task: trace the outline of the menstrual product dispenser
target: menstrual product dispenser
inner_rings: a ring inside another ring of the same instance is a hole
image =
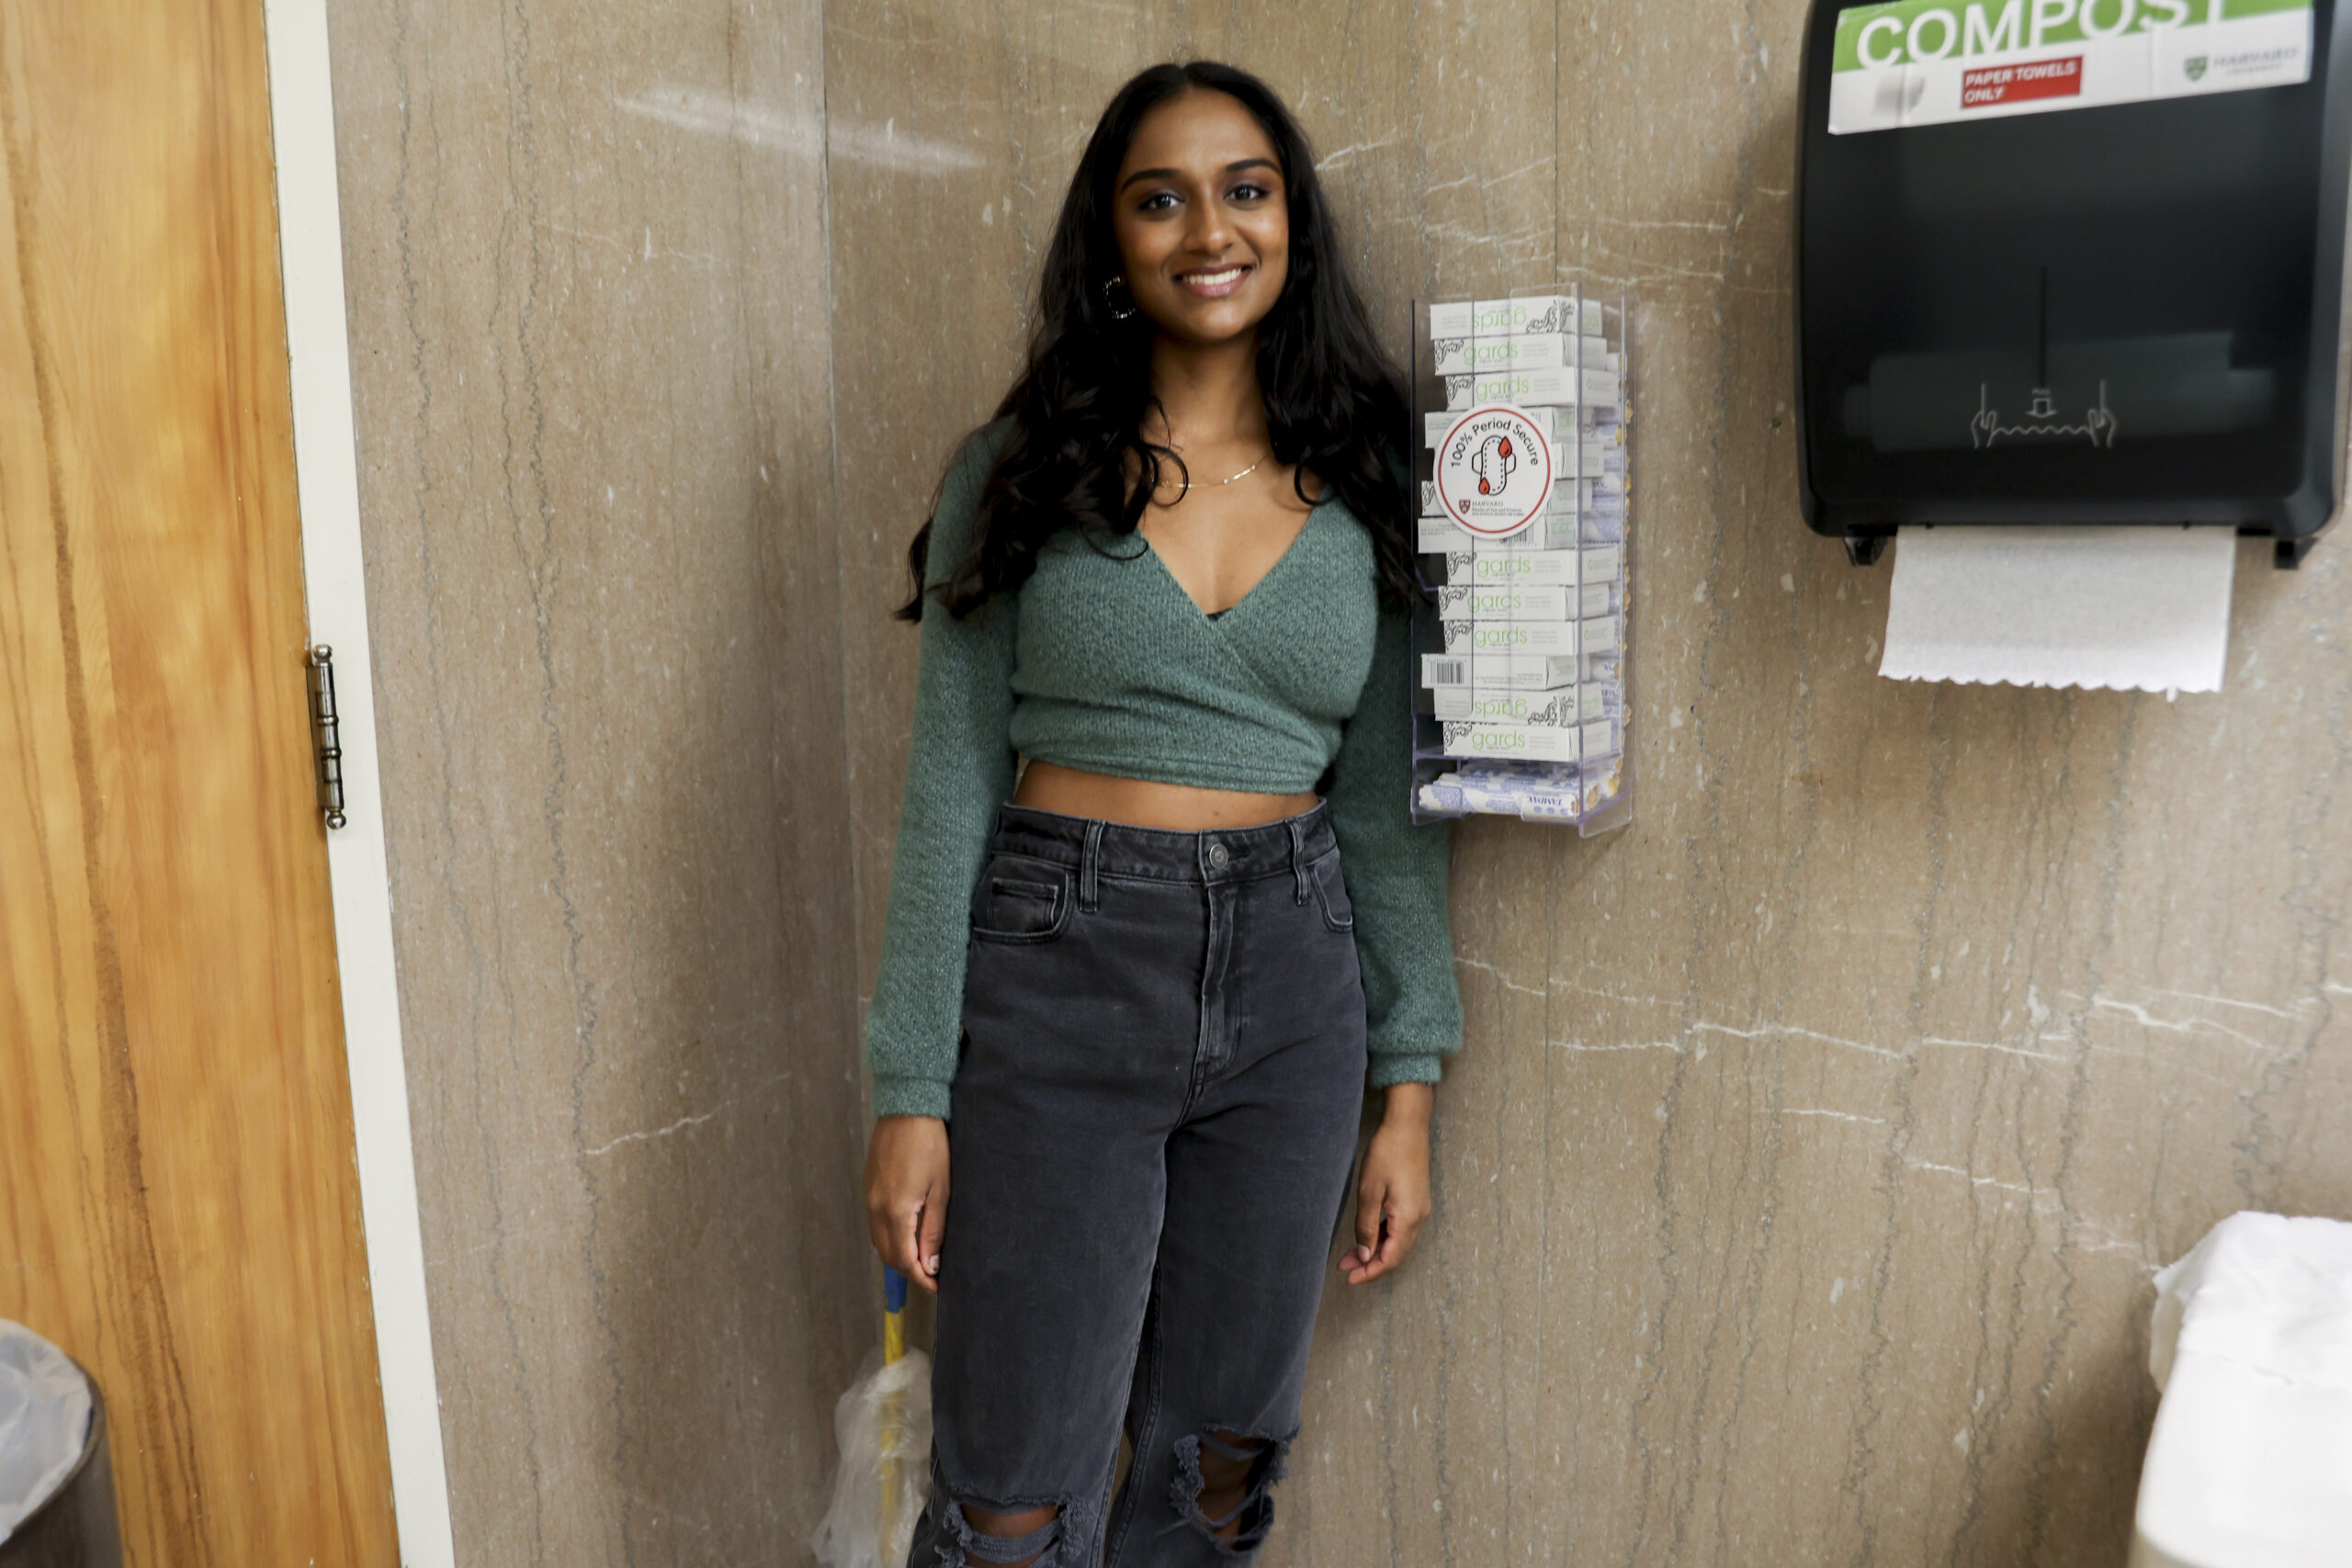
[[[1868,564],[1901,524],[2223,524],[2276,539],[2278,563],[2294,565],[2337,506],[2343,447],[2338,344],[2347,180],[2347,41],[2334,28],[2334,0],[1907,0],[1856,6],[1815,0],[1806,35],[1796,218],[1799,472],[1804,518]]]

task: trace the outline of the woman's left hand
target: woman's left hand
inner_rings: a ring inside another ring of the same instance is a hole
[[[1401,1084],[1386,1089],[1383,1119],[1366,1151],[1358,1189],[1357,1245],[1341,1257],[1338,1265],[1351,1286],[1378,1279],[1397,1267],[1409,1253],[1432,1208],[1429,1173],[1429,1124],[1434,1100],[1432,1085]]]

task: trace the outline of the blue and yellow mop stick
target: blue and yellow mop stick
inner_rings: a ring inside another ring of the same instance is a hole
[[[895,1389],[886,1393],[881,1432],[880,1511],[878,1542],[888,1543],[894,1540],[894,1527],[901,1507],[902,1466],[898,1450],[902,1426],[901,1395]],[[894,1268],[884,1265],[885,1305],[883,1351],[885,1366],[898,1363],[905,1354],[904,1318],[908,1287],[907,1279]]]
[[[885,1309],[883,1350],[885,1365],[894,1364],[903,1358],[905,1349],[903,1320],[908,1291],[908,1279],[893,1268],[885,1264],[883,1270],[885,1292]]]

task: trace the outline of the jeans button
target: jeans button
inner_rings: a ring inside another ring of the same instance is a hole
[[[1207,849],[1206,857],[1207,863],[1211,870],[1221,872],[1228,866],[1230,857],[1227,849],[1220,842],[1212,842]]]

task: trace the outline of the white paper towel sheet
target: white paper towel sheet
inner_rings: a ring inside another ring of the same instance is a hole
[[[2224,669],[2235,545],[2230,526],[1904,526],[1898,534],[1881,674],[1891,678],[2044,686],[2201,692],[2218,691]]]

